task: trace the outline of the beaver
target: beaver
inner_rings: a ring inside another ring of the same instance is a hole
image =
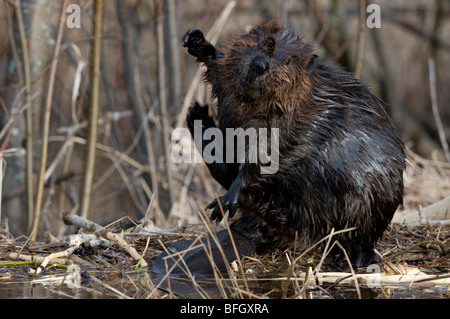
[[[207,162],[210,173],[228,192],[213,201],[205,208],[212,209],[211,220],[220,221],[223,217],[221,208],[229,214],[231,232],[221,231],[219,240],[225,243],[225,257],[232,259],[236,258],[228,238],[229,234],[239,236],[235,242],[240,255],[295,246],[300,249],[306,249],[333,231],[352,229],[333,237],[340,242],[353,266],[358,267],[381,261],[374,251],[374,246],[388,226],[397,208],[403,201],[403,172],[406,166],[405,149],[399,133],[386,111],[384,103],[350,73],[319,63],[313,48],[281,23],[278,18],[261,22],[233,41],[221,51],[208,42],[199,29],[189,29],[181,40],[189,53],[206,66],[205,80],[212,85],[212,96],[218,100],[209,116],[209,106],[196,103],[188,110],[187,126],[194,137],[194,121],[202,120],[202,131],[217,126],[223,133],[228,128],[277,128],[279,136],[277,144],[279,159],[277,172],[270,174],[261,174],[262,161],[250,162],[248,146],[243,162]],[[195,250],[186,257],[187,263],[198,266],[206,272],[211,271],[208,260],[200,250]],[[346,267],[347,260],[341,248],[332,251],[336,267]],[[198,146],[201,152],[210,141],[204,140]],[[172,249],[177,251],[191,242],[175,245]],[[268,145],[274,141],[268,136]],[[224,145],[230,142],[225,139]]]

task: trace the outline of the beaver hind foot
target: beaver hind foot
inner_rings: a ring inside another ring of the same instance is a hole
[[[189,273],[196,276],[205,276],[212,275],[214,271],[211,260],[214,262],[217,271],[224,272],[227,268],[226,263],[230,263],[234,260],[243,256],[248,256],[254,253],[257,249],[253,239],[254,237],[249,234],[243,235],[233,230],[224,229],[216,233],[221,250],[217,244],[211,236],[201,238],[200,240],[185,240],[174,243],[168,247],[167,251],[161,253],[155,261],[152,266],[151,272],[159,275],[164,275],[168,273],[172,276],[177,277],[186,277]],[[344,270],[349,268],[349,260],[354,268],[362,267],[366,267],[374,263],[380,262],[380,256],[374,252],[373,248],[365,245],[349,241],[342,243],[342,247],[335,247],[330,254],[333,256],[333,264],[338,268]],[[236,257],[235,246],[239,256]],[[230,238],[230,232],[233,239]],[[345,249],[346,253],[341,249]],[[222,256],[221,249],[224,254]]]
[[[190,273],[196,276],[204,276],[213,274],[214,270],[211,261],[211,257],[219,272],[227,271],[226,264],[243,256],[252,254],[256,251],[253,243],[244,236],[232,230],[225,229],[215,233],[221,248],[220,250],[214,239],[210,236],[192,240],[185,240],[176,242],[169,246],[167,250],[169,254],[165,251],[158,256],[151,268],[151,272],[155,274],[164,275],[168,273],[172,276],[179,277],[185,277]],[[234,249],[233,242],[238,252],[237,257]],[[233,239],[230,238],[230,232]],[[222,256],[221,249],[224,254]]]

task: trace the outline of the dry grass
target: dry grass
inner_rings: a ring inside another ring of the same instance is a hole
[[[237,262],[233,262],[226,273],[215,272],[210,278],[198,278],[188,272],[186,278],[181,279],[155,276],[139,265],[140,255],[150,266],[164,248],[177,241],[197,238],[208,232],[208,223],[164,231],[156,229],[153,224],[142,225],[126,218],[113,223],[105,228],[96,229],[96,234],[116,233],[138,252],[138,256],[133,258],[120,244],[91,238],[84,239],[85,243],[69,241],[69,236],[62,241],[29,244],[26,237],[14,238],[3,228],[0,243],[0,263],[3,267],[0,280],[22,275],[27,271],[34,271],[44,264],[43,275],[52,275],[53,280],[61,280],[73,272],[67,273],[66,268],[73,264],[79,266],[84,283],[78,286],[96,289],[107,295],[119,298],[177,298],[182,297],[227,298],[335,298],[342,295],[348,298],[366,298],[368,285],[376,283],[371,289],[377,291],[376,298],[392,298],[393,291],[405,290],[421,292],[425,287],[444,296],[450,280],[450,225],[428,224],[412,227],[405,225],[393,224],[377,245],[378,252],[384,257],[375,270],[362,268],[349,272],[337,271],[327,253],[333,243],[332,236],[324,239],[327,244],[323,251],[313,250],[301,253],[292,251],[275,251],[261,255],[248,256]],[[416,199],[428,198],[429,201],[440,196],[438,190],[447,189],[450,167],[440,162],[424,161],[414,155],[407,172],[407,190],[405,201],[409,208],[426,204]],[[58,258],[48,260],[49,255]]]
[[[276,251],[262,255],[245,256],[241,261],[242,268],[233,261],[229,273],[216,273],[210,278],[196,278],[194,274],[183,279],[169,278],[169,282],[151,274],[138,266],[138,262],[117,246],[104,243],[94,247],[94,241],[76,247],[64,242],[27,244],[21,239],[4,238],[0,243],[1,266],[0,283],[5,280],[15,281],[25,273],[43,269],[42,278],[62,278],[68,274],[66,269],[72,265],[79,267],[83,284],[78,283],[78,287],[97,289],[107,295],[116,297],[163,298],[197,297],[210,298],[312,298],[311,293],[321,291],[324,297],[333,298],[337,289],[348,289],[347,297],[352,298],[361,297],[359,289],[365,289],[373,274],[365,269],[358,269],[353,273],[340,272],[332,265],[331,258],[327,258],[320,252],[311,252],[300,255],[291,251]],[[450,265],[449,251],[442,251],[438,245],[426,245],[432,242],[447,246],[450,239],[450,226],[424,226],[411,228],[406,226],[395,225],[383,238],[376,249],[385,257],[380,266],[383,272],[379,278],[378,285],[372,287],[382,296],[383,290],[389,288],[401,290],[407,287],[411,290],[425,288],[435,289],[449,285]],[[139,234],[134,231],[128,231],[121,234],[140,254],[145,251],[144,258],[150,265],[162,250],[162,245],[167,246],[176,241],[195,238],[198,234],[182,232]],[[46,264],[44,259],[52,255],[59,258],[53,258]],[[191,287],[189,293],[180,282]],[[121,293],[112,293],[110,286]],[[447,278],[445,283],[437,279]],[[39,267],[45,263],[45,268]]]

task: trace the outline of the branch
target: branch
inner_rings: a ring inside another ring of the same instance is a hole
[[[25,113],[26,123],[26,182],[27,204],[27,226],[30,230],[33,218],[33,203],[34,199],[33,184],[33,146],[32,123],[31,94],[31,86],[30,65],[26,35],[20,1],[16,0],[15,3],[15,9],[18,25],[20,39],[22,50],[23,66],[23,70],[25,82],[26,109]]]
[[[437,90],[436,79],[435,64],[434,59],[431,58],[428,60],[429,70],[430,92],[431,96],[432,108],[432,112],[436,123],[444,153],[448,162],[450,162],[450,153],[448,143],[446,139],[445,131],[439,114],[438,105]]]
[[[93,222],[76,215],[71,215],[67,212],[63,214],[63,220],[66,225],[73,225],[78,228],[82,228],[90,232],[94,232],[99,235],[116,243],[121,249],[125,251],[135,260],[140,260],[141,267],[145,267],[149,264],[143,259],[141,261],[141,256],[135,249],[135,248],[129,245],[126,240],[125,240],[118,235],[114,233],[108,231],[99,225]]]
[[[158,1],[160,7],[156,21],[158,53],[158,61],[160,61],[158,69],[159,91],[159,98],[163,129],[162,134],[167,177],[168,189],[171,210],[175,202],[175,197],[173,181],[173,170],[170,159],[170,146],[169,137],[166,135],[169,131],[169,123],[167,107],[166,77],[166,72],[167,72],[165,63],[164,40],[164,22],[163,24],[164,14],[162,9],[163,3]]]
[[[98,121],[100,82],[100,75],[101,37],[103,25],[103,0],[96,0],[94,3],[94,19],[93,23],[94,27],[94,38],[91,51],[91,61],[90,80],[91,86],[90,97],[89,118],[88,139],[85,169],[83,183],[80,210],[80,216],[87,218],[89,214],[95,169],[96,147],[98,136]]]
[[[358,45],[358,49],[356,65],[355,70],[355,76],[360,79],[362,73],[363,61],[364,57],[366,32],[365,33],[366,27],[366,21],[365,17],[366,9],[366,1],[364,0],[360,0],[359,5],[359,18]]]
[[[44,178],[48,154],[48,141],[50,125],[51,109],[56,71],[57,67],[58,57],[60,50],[65,18],[65,11],[67,6],[68,0],[65,0],[62,6],[62,10],[60,18],[59,26],[55,48],[54,54],[51,66],[47,96],[45,108],[42,138],[41,161],[37,185],[36,197],[36,201],[34,209],[34,218],[32,230],[30,237],[31,242],[36,240],[38,231],[41,214],[42,203],[44,187]]]

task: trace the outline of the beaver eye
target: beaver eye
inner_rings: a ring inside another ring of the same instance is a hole
[[[291,57],[288,57],[286,58],[284,63],[286,64],[284,65],[289,65],[291,62]]]

